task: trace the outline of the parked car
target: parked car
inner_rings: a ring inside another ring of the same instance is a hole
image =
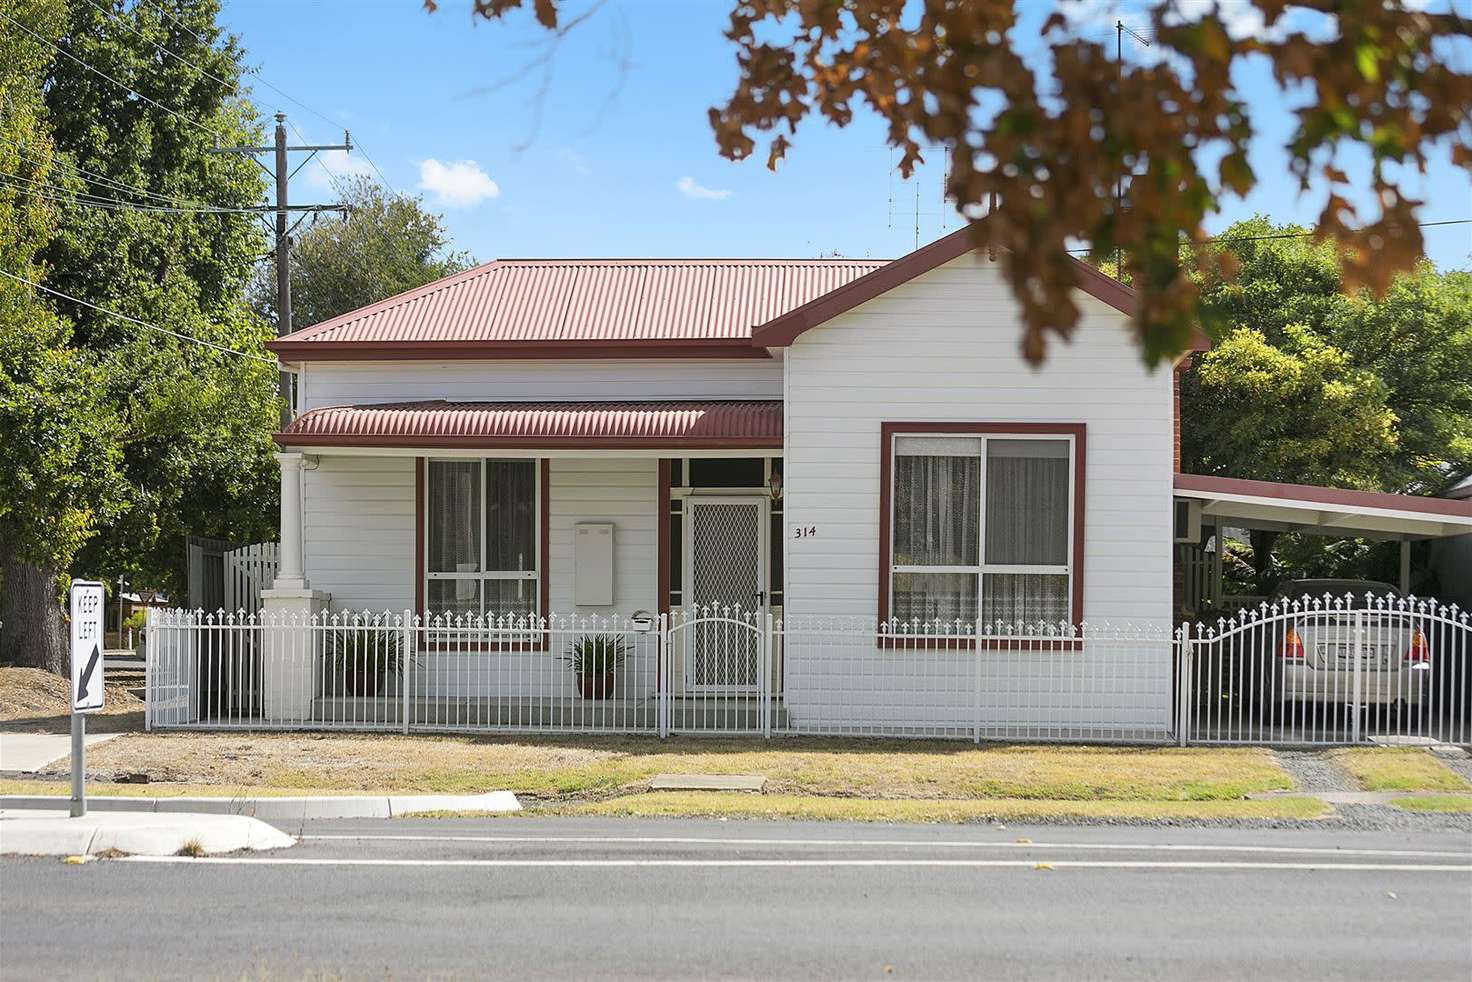
[[[1300,605],[1277,622],[1278,631],[1266,631],[1258,663],[1266,668],[1261,677],[1272,686],[1261,701],[1267,704],[1330,703],[1369,706],[1399,706],[1418,711],[1426,694],[1432,654],[1425,634],[1413,610],[1400,605],[1402,593],[1389,584],[1367,580],[1305,579],[1283,582],[1270,603]]]

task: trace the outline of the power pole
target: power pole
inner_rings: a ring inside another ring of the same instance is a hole
[[[260,211],[274,213],[274,252],[277,286],[277,314],[275,333],[278,338],[293,331],[290,282],[290,258],[291,234],[302,219],[288,227],[288,214],[293,212],[312,213],[334,211],[347,215],[348,206],[339,204],[292,205],[289,201],[289,178],[319,152],[331,150],[352,151],[350,134],[345,131],[343,144],[288,146],[286,131],[286,114],[276,113],[273,145],[267,146],[217,147],[210,152],[253,156],[269,153],[273,155],[274,168],[268,170],[275,179],[275,204],[260,207]],[[283,400],[281,420],[282,430],[291,424],[292,380],[290,372],[282,371],[279,376],[279,391]],[[290,152],[310,152],[310,156],[294,170],[288,169]]]

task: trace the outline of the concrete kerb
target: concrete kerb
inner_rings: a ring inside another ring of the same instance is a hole
[[[277,822],[296,822],[308,819],[361,818],[390,818],[425,812],[452,811],[505,813],[519,811],[522,806],[511,791],[497,791],[476,795],[439,795],[243,797],[88,796],[87,806],[90,811],[145,813],[184,813],[245,816]],[[66,796],[17,795],[0,797],[0,809],[65,809],[69,800]]]
[[[114,851],[132,855],[173,856],[186,849],[208,854],[277,849],[293,846],[297,840],[262,820],[241,815],[104,811],[73,819],[65,810],[38,809],[0,810],[0,854],[23,855],[93,856]]]

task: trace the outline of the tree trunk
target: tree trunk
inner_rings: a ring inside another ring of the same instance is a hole
[[[23,666],[42,668],[62,676],[68,675],[68,634],[63,610],[57,595],[58,572],[55,568],[33,566],[7,555],[0,558],[0,570],[3,574],[3,584],[0,588],[0,661]]]
[[[1259,595],[1267,595],[1278,585],[1272,581],[1272,550],[1280,533],[1272,530],[1249,530],[1249,537],[1253,552],[1253,563],[1255,574],[1255,592]]]

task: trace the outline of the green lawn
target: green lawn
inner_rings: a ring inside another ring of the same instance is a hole
[[[470,793],[502,789],[541,799],[604,797],[644,791],[655,774],[756,774],[766,776],[768,793],[878,799],[1010,799],[1156,801],[1238,800],[1253,792],[1291,789],[1292,782],[1269,752],[1254,748],[1122,748],[1057,745],[976,745],[959,742],[807,739],[751,740],[604,738],[529,739],[377,735],[222,733],[127,734],[88,751],[91,774],[147,773],[152,783],[113,786],[119,794],[216,793]],[[67,768],[64,760],[51,768],[58,774]]]
[[[997,799],[965,800],[943,799],[864,799],[778,794],[747,794],[732,792],[648,792],[598,801],[544,806],[522,814],[546,814],[642,817],[671,816],[808,819],[886,822],[970,822],[991,820],[1088,819],[1318,819],[1332,812],[1331,807],[1313,798],[1283,797],[1264,800],[1115,800]]]
[[[1426,795],[1399,798],[1390,803],[1395,807],[1416,812],[1449,813],[1472,813],[1472,797],[1448,795]]]
[[[1432,754],[1422,748],[1387,748],[1376,747],[1347,749],[1334,752],[1334,758],[1351,774],[1365,791],[1472,791],[1472,784],[1448,768]]]

